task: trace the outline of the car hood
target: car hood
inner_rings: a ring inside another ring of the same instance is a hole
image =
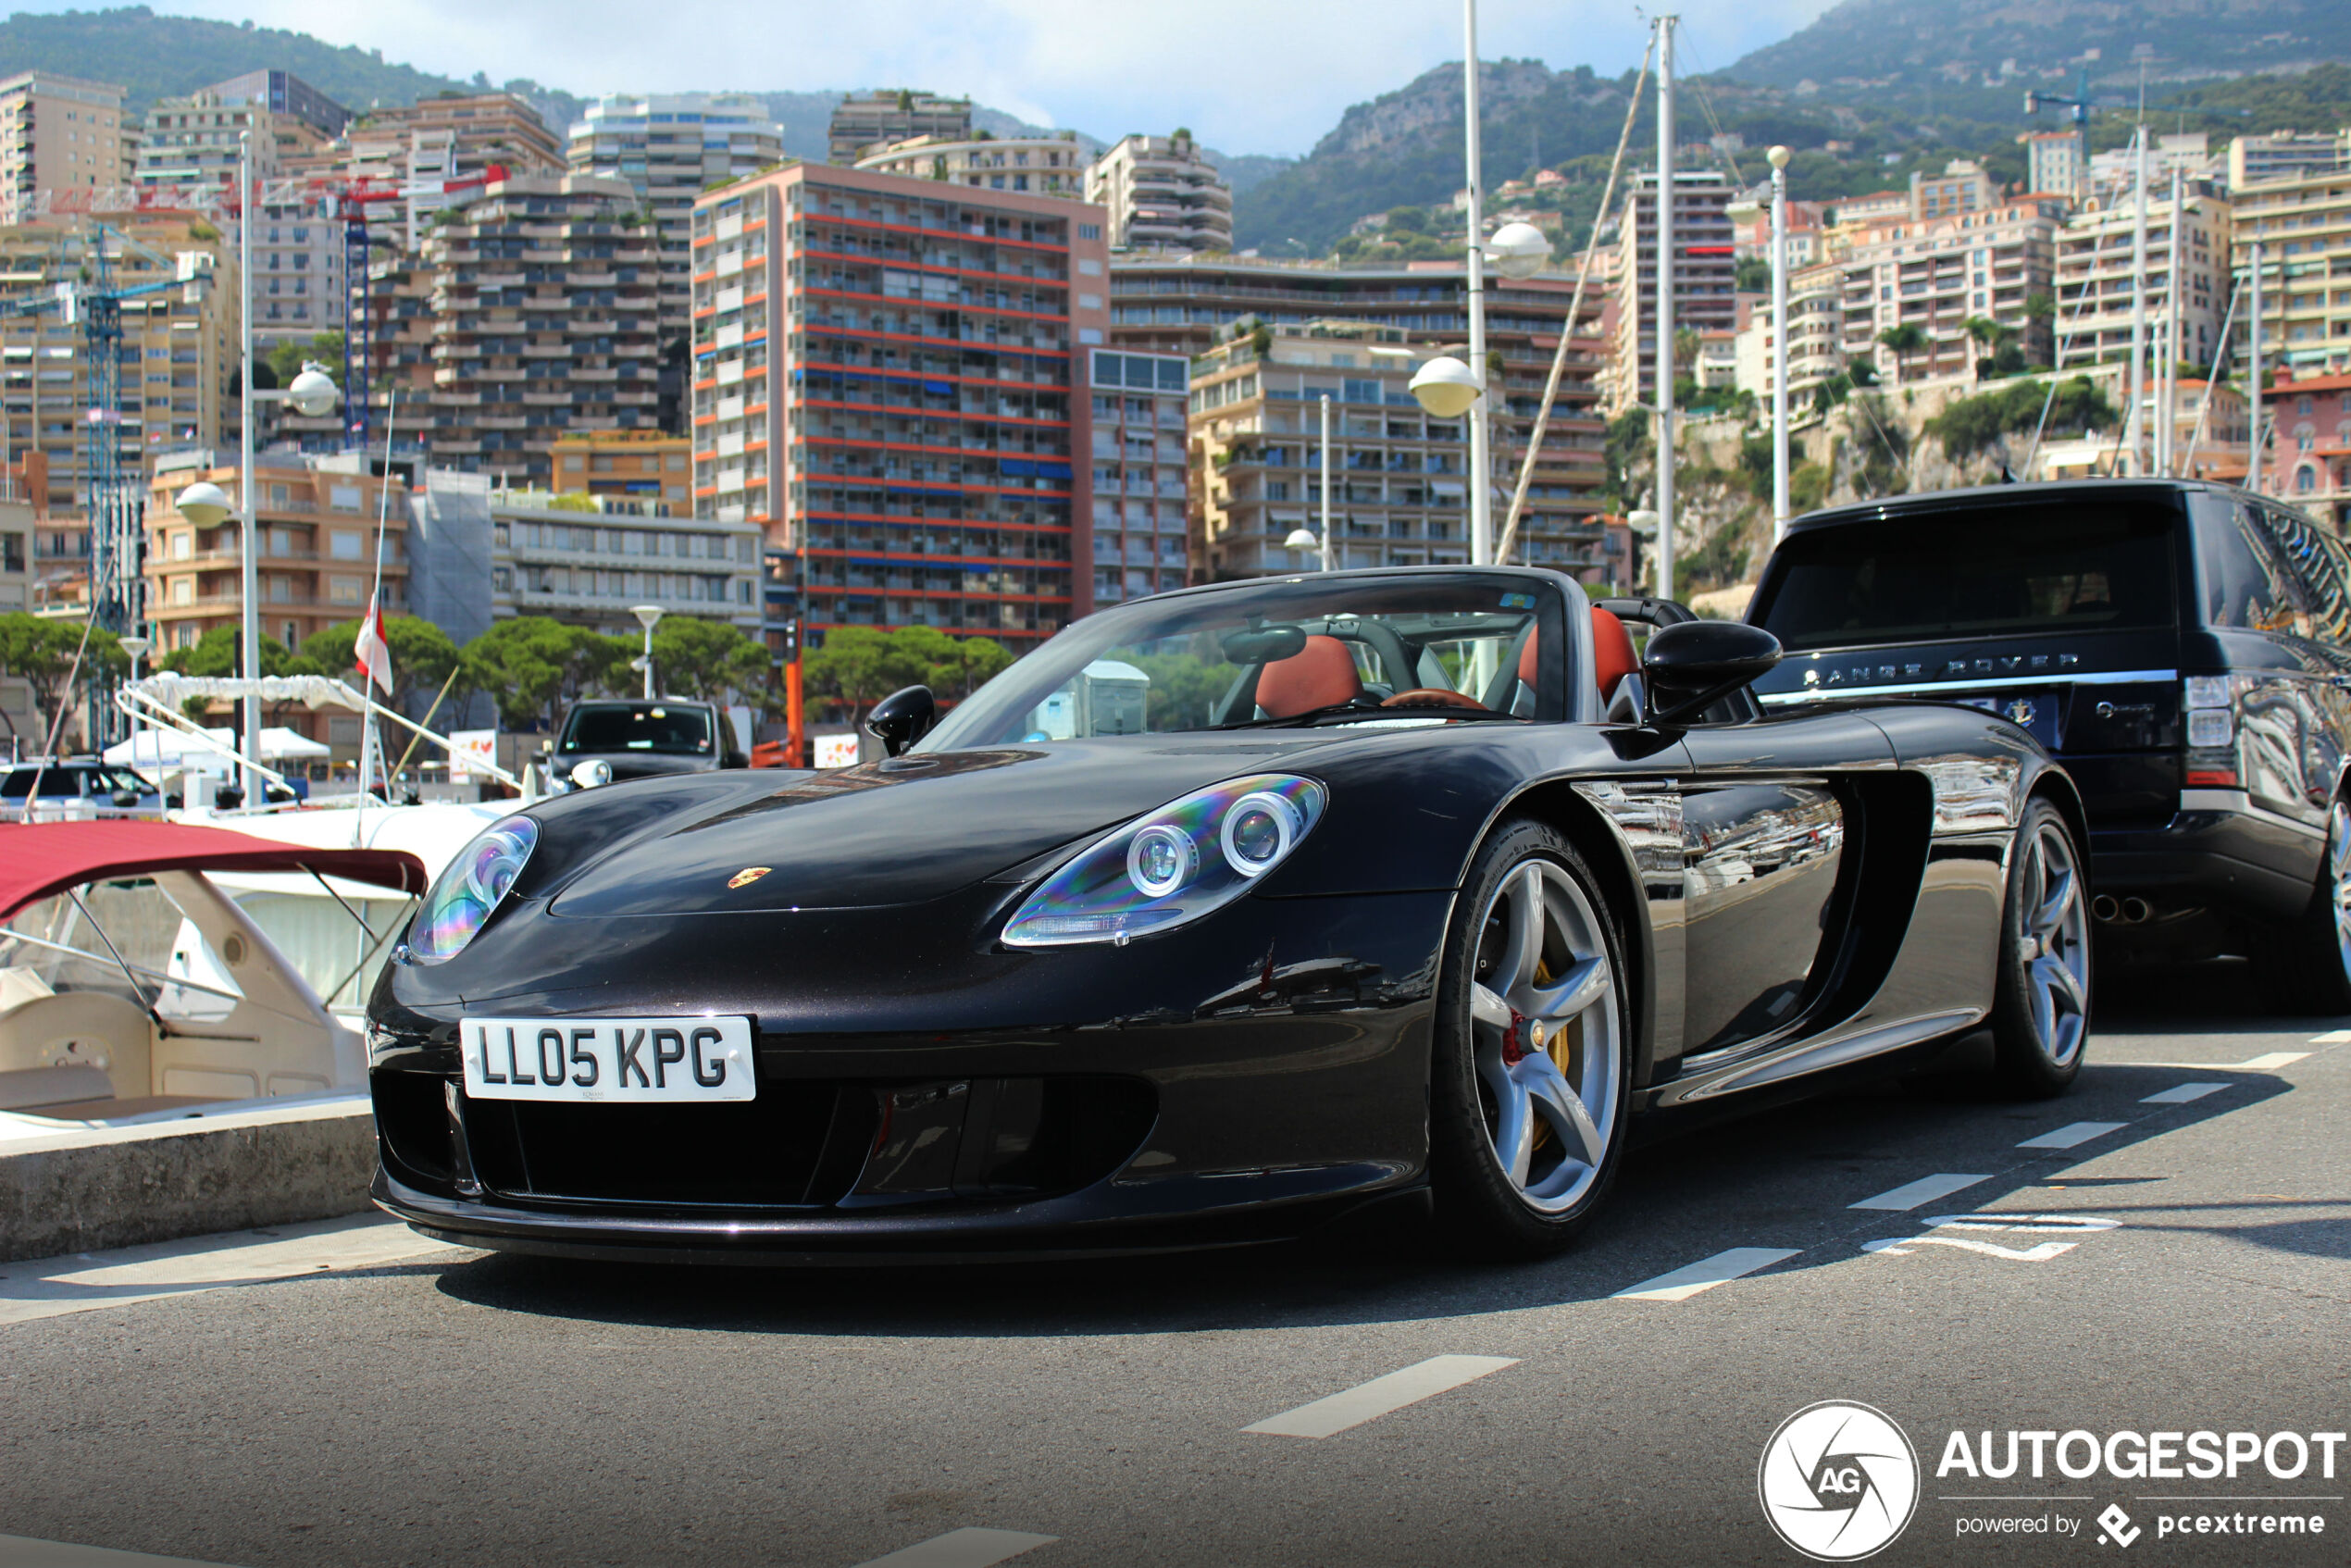
[[[1250,734],[1169,735],[906,756],[835,771],[788,776],[775,789],[748,796],[733,790],[703,810],[674,811],[570,865],[553,891],[551,912],[561,918],[863,907],[915,903],[946,896],[1219,780],[1283,767],[1295,753],[1328,748],[1329,733]],[[616,790],[609,804],[617,809],[627,791]]]

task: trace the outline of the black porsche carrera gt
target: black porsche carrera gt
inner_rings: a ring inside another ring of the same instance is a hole
[[[1387,1198],[1434,1203],[1451,1232],[1487,1254],[1529,1255],[1562,1246],[1603,1201],[1636,1116],[1822,1085],[1989,1026],[2000,1075],[2021,1094],[2058,1093],[2079,1072],[2090,1014],[2082,809],[2071,783],[2023,729],[1977,709],[1880,699],[1763,714],[1746,690],[1779,655],[1771,634],[1649,600],[1592,603],[1571,579],[1536,569],[1444,567],[1343,572],[1191,589],[1102,612],[1066,629],[939,719],[919,688],[875,710],[888,761],[827,773],[721,772],[645,779],[541,803],[494,827],[443,872],[371,1000],[370,1048],[383,1206],[432,1235],[491,1248],[607,1256],[828,1260],[1110,1251],[1295,1236]]]

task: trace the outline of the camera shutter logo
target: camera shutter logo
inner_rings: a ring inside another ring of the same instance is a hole
[[[1874,1407],[1832,1400],[1806,1407],[1784,1422],[1766,1445],[1759,1470],[1759,1495],[1766,1518],[1782,1539],[1803,1555],[1822,1562],[1851,1562],[1871,1556],[1898,1537],[1913,1515],[1920,1488],[1920,1471],[1915,1450],[1898,1425]]]

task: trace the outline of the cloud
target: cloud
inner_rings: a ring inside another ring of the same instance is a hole
[[[1399,87],[1433,65],[1462,59],[1461,10],[1448,0],[1189,0],[1183,6],[1102,6],[1088,0],[690,0],[665,7],[605,0],[165,0],[171,11],[307,31],[330,43],[381,49],[384,58],[455,77],[529,78],[578,93],[732,88],[775,91],[907,85],[964,94],[1026,118],[1106,136],[1188,126],[1207,143],[1233,152],[1303,153],[1350,106]],[[1481,56],[1541,58],[1557,69],[1585,64],[1612,73],[1637,62],[1647,30],[1631,5],[1566,6],[1532,0],[1486,0],[1481,6]],[[1682,0],[1682,69],[1718,68],[1810,21],[1829,0]],[[31,0],[30,10],[63,10],[72,0]]]

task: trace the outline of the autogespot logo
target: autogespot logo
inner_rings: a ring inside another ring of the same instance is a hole
[[[1831,1400],[1807,1407],[1785,1420],[1766,1445],[1759,1471],[1759,1495],[1767,1519],[1783,1540],[1807,1557],[1824,1562],[1848,1562],[1869,1557],[1897,1538],[1912,1517],[1919,1496],[1920,1465],[1908,1437],[1891,1419],[1871,1406]]]

